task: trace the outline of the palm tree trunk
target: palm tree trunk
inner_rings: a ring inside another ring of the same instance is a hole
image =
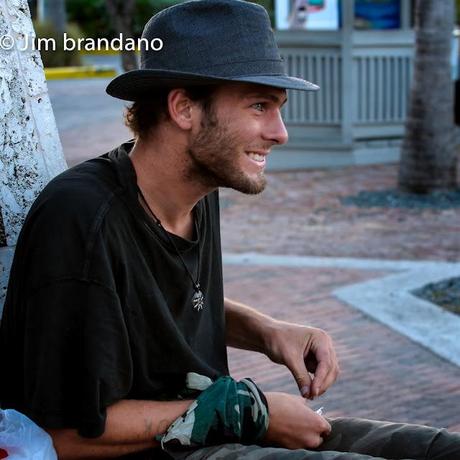
[[[408,115],[406,121],[399,173],[399,189],[415,193],[428,193],[435,190],[444,190],[456,188],[456,156],[455,133],[453,115],[453,86],[450,69],[450,51],[455,9],[453,0],[417,0],[415,21],[416,43],[413,82],[411,90]]]
[[[122,34],[123,41],[129,38],[134,38],[132,29],[133,23],[133,16],[135,5],[135,0],[106,0],[106,4],[110,18],[114,27],[117,32]],[[124,46],[121,52],[122,66],[125,71],[133,70],[138,68],[137,59],[134,51],[125,50]]]

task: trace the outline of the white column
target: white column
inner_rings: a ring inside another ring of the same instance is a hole
[[[5,231],[6,245],[0,249],[0,312],[2,306],[14,247],[25,216],[30,206],[38,194],[50,179],[67,168],[48,94],[42,63],[39,52],[33,50],[32,42],[35,35],[32,24],[27,0],[0,0],[0,185],[1,213]]]

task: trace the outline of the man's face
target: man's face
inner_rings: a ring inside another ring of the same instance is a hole
[[[280,109],[286,100],[286,90],[252,84],[229,84],[218,88],[213,96],[211,108],[203,113],[200,128],[193,138],[189,148],[189,154],[192,161],[192,176],[210,187],[227,187],[249,194],[257,194],[264,190],[266,183],[264,172],[267,157],[273,145],[284,144],[287,140],[287,131],[281,118]]]

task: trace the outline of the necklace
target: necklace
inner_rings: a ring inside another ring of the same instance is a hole
[[[200,287],[199,278],[201,263],[201,252],[199,230],[195,215],[194,218],[194,223],[198,241],[198,259],[196,281],[189,269],[175,243],[168,231],[164,227],[158,217],[153,212],[145,198],[139,186],[137,186],[138,192],[144,204],[150,213],[158,227],[159,227],[166,236],[169,242],[174,249],[177,255],[180,259],[185,270],[192,282],[195,291],[192,298],[192,306],[194,310],[201,311],[204,307],[205,299]]]

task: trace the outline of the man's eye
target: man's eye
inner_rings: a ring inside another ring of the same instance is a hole
[[[263,111],[264,109],[264,104],[262,103],[256,103],[252,105],[252,107],[259,111]]]

